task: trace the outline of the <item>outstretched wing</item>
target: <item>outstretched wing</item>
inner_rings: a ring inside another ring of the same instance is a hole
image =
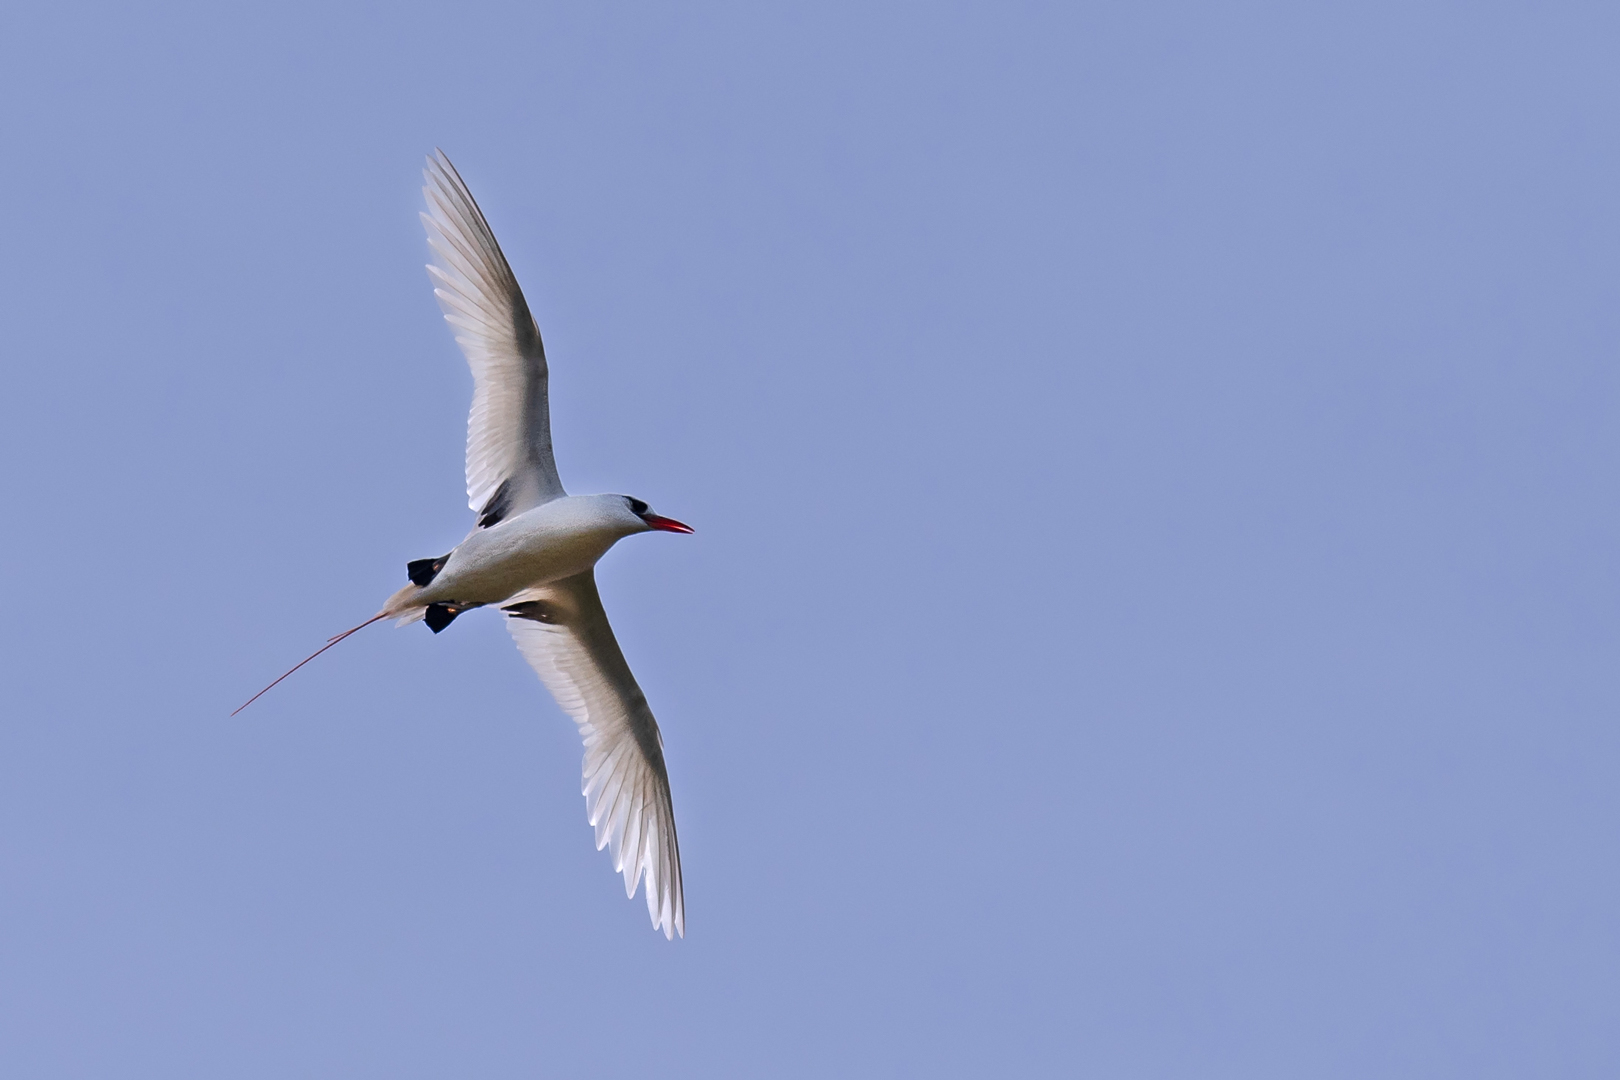
[[[679,856],[670,791],[658,725],[619,648],[600,600],[592,570],[555,583],[522,592],[501,606],[517,646],[561,706],[578,723],[584,742],[583,790],[598,849],[609,845],[615,871],[623,871],[628,896],[633,896],[643,871],[646,876],[645,896],[655,929],[684,936],[684,914]]]
[[[478,526],[485,527],[565,494],[556,471],[550,433],[547,386],[548,372],[540,334],[507,261],[473,197],[443,152],[437,150],[424,169],[427,212],[422,214],[434,260],[427,268],[442,308],[471,367],[475,385],[467,439],[466,478],[470,508],[479,513]]]

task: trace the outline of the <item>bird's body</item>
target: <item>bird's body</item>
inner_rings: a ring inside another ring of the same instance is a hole
[[[368,623],[391,617],[401,624],[423,621],[438,634],[464,611],[496,604],[521,652],[561,706],[579,725],[585,748],[583,789],[598,848],[607,846],[631,896],[642,877],[653,925],[670,937],[685,930],[681,872],[667,772],[658,725],[613,635],[596,589],[593,566],[622,537],[652,531],[691,533],[689,526],[652,513],[645,502],[620,494],[569,496],[558,477],[551,446],[546,359],[538,328],[501,250],[470,193],[443,153],[437,153],[425,169],[428,213],[422,214],[435,260],[427,267],[441,305],[475,377],[465,462],[469,505],[478,516],[471,534],[446,556],[414,561],[406,567],[410,583],[394,594]]]
[[[444,564],[425,587],[395,595],[410,606],[388,614],[406,618],[415,608],[441,602],[466,608],[499,603],[526,589],[546,585],[589,570],[620,539],[649,527],[627,508],[624,497],[616,495],[564,496],[472,533],[446,557]]]

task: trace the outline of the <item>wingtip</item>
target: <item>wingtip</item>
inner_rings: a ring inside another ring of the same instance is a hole
[[[441,149],[435,147],[434,152],[425,159],[423,174],[426,185],[423,190],[430,200],[435,188],[441,188],[447,185],[453,189],[459,179],[459,175],[450,160]]]

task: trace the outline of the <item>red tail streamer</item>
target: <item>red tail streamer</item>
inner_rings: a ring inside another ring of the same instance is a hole
[[[376,615],[362,623],[329,639],[326,645],[316,651],[275,680],[230,714],[233,717],[242,711],[275,686],[302,667],[341,641],[367,626],[385,617],[386,612]]]

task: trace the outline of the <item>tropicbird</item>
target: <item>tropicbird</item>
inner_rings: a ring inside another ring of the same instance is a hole
[[[655,513],[640,499],[616,494],[569,496],[559,479],[552,452],[547,385],[548,370],[540,333],[513,273],[473,196],[443,151],[435,151],[424,170],[427,211],[421,214],[434,260],[427,267],[439,303],[472,370],[475,385],[465,454],[468,506],[478,514],[472,532],[446,556],[407,563],[408,582],[371,619],[337,636],[236,710],[243,708],[322,652],[373,622],[392,617],[399,626],[423,620],[436,635],[471,608],[497,604],[520,651],[565,712],[577,722],[584,742],[583,791],[598,850],[606,846],[631,898],[644,874],[647,903],[655,930],[684,935],[682,881],[670,789],[658,725],[614,637],[594,581],[594,565],[620,538],[652,530],[691,534],[692,527]]]

